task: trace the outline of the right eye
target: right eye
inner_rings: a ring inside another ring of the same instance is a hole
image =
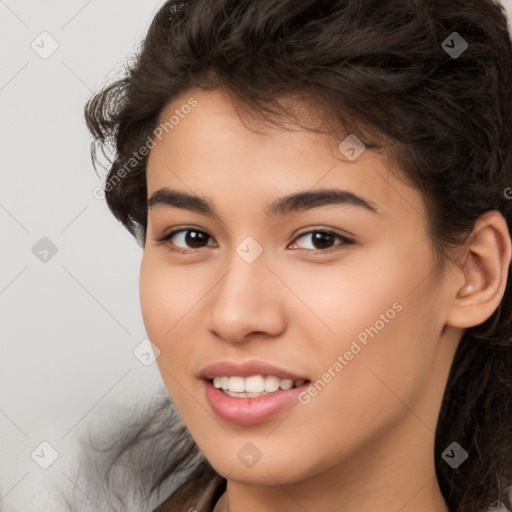
[[[214,240],[205,232],[194,228],[184,228],[172,231],[156,241],[160,242],[164,242],[168,241],[171,242],[171,249],[183,253],[188,252],[192,252],[196,249],[201,249],[208,245],[208,239]]]

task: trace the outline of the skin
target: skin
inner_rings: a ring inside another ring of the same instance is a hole
[[[497,211],[483,215],[456,260],[438,268],[426,229],[426,211],[420,192],[405,185],[395,176],[389,156],[366,150],[352,163],[337,148],[343,137],[272,127],[254,118],[242,123],[233,104],[219,91],[191,91],[170,103],[161,115],[164,120],[192,96],[199,102],[150,152],[147,169],[148,198],[159,188],[171,187],[207,198],[219,212],[220,220],[177,207],[159,206],[149,209],[147,234],[140,275],[140,294],[143,317],[148,336],[161,352],[157,362],[165,385],[189,431],[215,470],[229,480],[221,508],[232,512],[376,510],[410,512],[447,512],[434,471],[434,433],[450,366],[464,328],[481,323],[497,308],[505,288],[512,247],[505,221]],[[218,418],[206,400],[198,374],[206,365],[219,360],[262,360],[317,381],[348,348],[360,332],[371,326],[397,302],[403,307],[307,405],[296,404],[266,422],[243,427]],[[351,191],[378,205],[379,213],[348,205],[324,206],[273,218],[265,216],[264,204],[290,193],[330,186]],[[324,255],[307,231],[330,229],[355,241],[347,246],[335,237],[331,245],[341,249]],[[207,233],[202,248],[187,245],[183,233],[165,242],[154,241],[170,231],[187,227]],[[250,265],[236,253],[236,247],[249,235],[264,249],[261,255]],[[236,454],[249,441],[263,454],[255,466],[245,467]]]

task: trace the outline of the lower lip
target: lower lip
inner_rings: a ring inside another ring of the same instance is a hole
[[[308,382],[298,387],[287,390],[280,390],[260,397],[250,398],[244,398],[232,397],[227,395],[215,387],[212,382],[203,380],[207,400],[214,411],[219,417],[226,421],[242,425],[248,425],[260,423],[270,419],[292,404],[298,402],[298,395],[310,384]]]

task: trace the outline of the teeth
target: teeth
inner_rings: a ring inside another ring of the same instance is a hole
[[[229,378],[229,383],[228,387],[229,391],[234,392],[245,392],[244,379],[243,377],[236,376],[232,376],[230,377]]]
[[[259,393],[255,392],[238,392],[224,391],[224,393],[228,395],[228,396],[240,398],[253,398],[263,396],[264,396],[270,393],[266,392]]]
[[[302,380],[294,381],[290,379],[281,379],[275,376],[270,376],[254,375],[246,378],[238,376],[217,376],[213,378],[213,383],[214,387],[221,389],[230,396],[243,397],[252,397],[263,396],[269,393],[277,391],[280,389],[285,390],[300,386],[306,381]]]
[[[265,379],[260,375],[251,376],[246,378],[244,388],[246,388],[238,391],[252,392],[261,393],[265,391]],[[229,390],[232,390],[231,385]]]
[[[293,381],[290,379],[284,379],[280,381],[280,387],[285,390],[290,389],[293,387]]]
[[[265,391],[272,392],[276,391],[279,389],[280,385],[280,380],[278,377],[272,376],[267,376],[265,379]]]

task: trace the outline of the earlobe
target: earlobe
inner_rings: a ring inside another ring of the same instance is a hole
[[[506,221],[500,213],[496,211],[484,213],[476,222],[473,230],[466,242],[466,248],[464,252],[464,260],[459,264],[464,276],[464,281],[461,287],[460,278],[454,285],[456,290],[448,314],[447,323],[452,326],[462,328],[469,328],[485,322],[497,308],[503,296],[507,281],[508,271],[511,259],[512,245]]]

